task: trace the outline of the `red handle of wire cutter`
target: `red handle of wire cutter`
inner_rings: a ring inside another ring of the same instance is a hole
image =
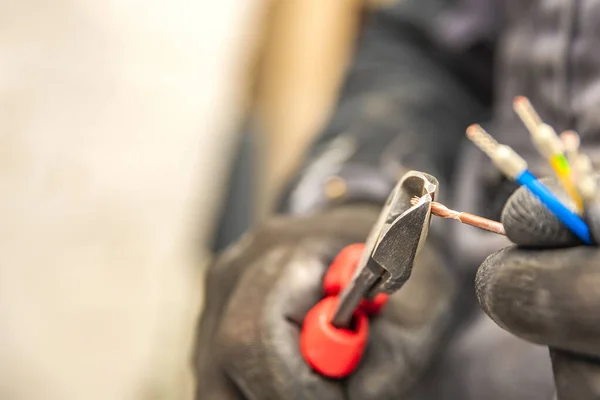
[[[332,263],[325,276],[323,283],[324,290],[326,297],[313,307],[306,316],[304,321],[300,339],[301,350],[306,361],[314,369],[322,375],[332,378],[342,378],[352,373],[360,361],[366,347],[369,326],[367,315],[375,315],[387,301],[387,295],[381,293],[371,300],[364,299],[354,313],[352,325],[349,329],[340,329],[333,326],[330,322],[335,312],[341,292],[352,280],[355,271],[365,249],[365,245],[361,243],[347,246],[339,253]]]

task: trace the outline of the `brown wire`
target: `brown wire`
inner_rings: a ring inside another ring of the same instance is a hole
[[[495,221],[469,213],[453,210],[438,202],[431,202],[431,213],[439,217],[459,220],[462,223],[469,225],[501,235],[506,235],[503,225],[499,222]],[[411,200],[411,204],[416,205],[419,200],[418,196]]]

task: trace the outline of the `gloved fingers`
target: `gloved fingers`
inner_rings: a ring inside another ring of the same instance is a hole
[[[322,278],[327,266],[317,248],[328,248],[328,243],[307,242],[278,246],[270,250],[252,264],[238,283],[238,288],[230,298],[217,339],[218,346],[223,349],[220,357],[223,361],[225,371],[241,390],[253,394],[254,398],[316,398],[328,400],[340,400],[344,398],[340,382],[325,379],[314,372],[304,360],[300,351],[299,336],[301,327],[295,319],[304,314],[322,298]]]
[[[312,371],[300,353],[299,335],[304,316],[322,297],[322,278],[328,266],[344,245],[364,241],[379,213],[379,207],[371,205],[353,205],[338,208],[307,218],[283,217],[273,219],[258,229],[248,234],[237,244],[225,252],[210,268],[206,280],[206,305],[200,325],[196,356],[197,361],[198,391],[201,397],[205,390],[217,388],[223,382],[226,387],[208,393],[212,396],[235,399],[314,398],[329,400],[341,400],[345,398],[342,382],[325,379]]]
[[[323,278],[333,260],[342,249],[351,243],[344,240],[331,238],[327,239],[306,239],[299,248],[294,249],[291,257],[276,285],[272,290],[272,296],[280,300],[276,302],[269,302],[267,306],[272,309],[264,311],[270,315],[283,315],[285,319],[292,322],[301,328],[306,314],[324,297],[323,286]]]
[[[213,340],[230,298],[230,294],[234,292],[244,272],[269,250],[278,246],[295,245],[308,238],[324,242],[336,238],[342,243],[350,243],[364,241],[378,214],[379,208],[371,205],[338,207],[314,218],[302,218],[284,217],[276,218],[258,229],[248,233],[233,246],[227,249],[208,270],[205,287],[205,308],[199,326],[197,349],[209,347]],[[308,297],[300,298],[296,310],[290,310],[289,317],[295,317],[296,322],[300,324],[304,314],[297,310],[304,310]],[[322,258],[328,263],[342,247],[338,245]],[[198,368],[203,369],[204,357],[197,355]],[[242,288],[243,291],[255,289]]]
[[[411,277],[401,289],[390,297],[381,314],[371,319],[369,343],[363,360],[356,371],[349,379],[348,390],[351,399],[397,399],[410,390],[427,367],[438,348],[444,332],[450,321],[450,310],[454,292],[454,286],[448,272],[432,247],[427,245],[421,252],[415,263]]]
[[[266,224],[255,231],[245,234],[236,244],[225,251],[209,269],[207,277],[207,297],[212,299],[211,292],[222,292],[226,296],[232,291],[243,271],[250,264],[263,255],[264,251],[279,244],[295,244],[308,238],[321,238],[325,239],[336,238],[347,243],[360,242],[365,240],[372,226],[378,215],[379,208],[371,205],[340,207],[313,218],[304,218],[282,217],[272,219]]]
[[[215,368],[212,356],[212,347],[228,302],[229,296],[236,286],[240,278],[242,269],[245,265],[240,261],[252,251],[252,247],[255,242],[255,234],[247,234],[237,244],[226,251],[209,269],[205,280],[204,301],[204,309],[198,324],[197,335],[194,352],[195,366],[195,371],[198,383],[197,389],[199,393],[210,393],[216,396],[225,391],[227,384],[222,384],[222,389],[209,391],[209,387],[213,388],[222,381],[223,377],[218,375],[220,373],[219,368]]]
[[[516,244],[529,247],[550,248],[575,246],[582,243],[564,224],[525,187],[521,187],[509,198],[502,212],[502,220],[508,238]],[[555,179],[545,179],[541,181],[565,204],[573,210],[573,202],[565,193]]]
[[[510,332],[532,342],[587,354],[600,355],[600,317],[598,313],[600,306],[600,260],[597,249],[589,247],[538,250],[510,247],[491,255],[482,265],[477,273],[476,282],[477,297],[484,311],[499,325]]]
[[[194,399],[197,400],[213,399],[218,400],[246,400],[247,398],[232,382],[230,379],[215,368],[211,370],[207,369],[199,374],[197,376],[197,380],[202,384],[197,385]]]

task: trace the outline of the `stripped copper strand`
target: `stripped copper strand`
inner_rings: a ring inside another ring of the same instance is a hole
[[[535,110],[527,97],[521,96],[516,96],[513,102],[513,108],[518,115],[521,119],[529,131],[534,135],[540,126],[543,122],[538,114]]]
[[[431,213],[442,218],[455,219],[465,224],[469,225],[501,235],[506,235],[505,230],[502,223],[472,214],[453,210],[438,202],[431,202]],[[411,199],[411,205],[416,205],[419,200],[418,196]]]

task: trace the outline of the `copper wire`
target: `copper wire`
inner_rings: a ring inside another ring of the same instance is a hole
[[[493,159],[493,153],[499,148],[499,143],[487,132],[478,124],[471,124],[466,130],[467,137],[477,146],[485,153]]]
[[[543,122],[533,107],[528,98],[521,96],[516,96],[513,102],[513,108],[518,115],[531,133],[534,134],[542,123]]]
[[[504,228],[502,223],[472,214],[453,210],[438,202],[431,202],[431,213],[442,218],[455,219],[464,224],[470,225],[491,232],[502,235],[506,235]],[[419,200],[418,196],[411,199],[411,205],[416,205]]]

